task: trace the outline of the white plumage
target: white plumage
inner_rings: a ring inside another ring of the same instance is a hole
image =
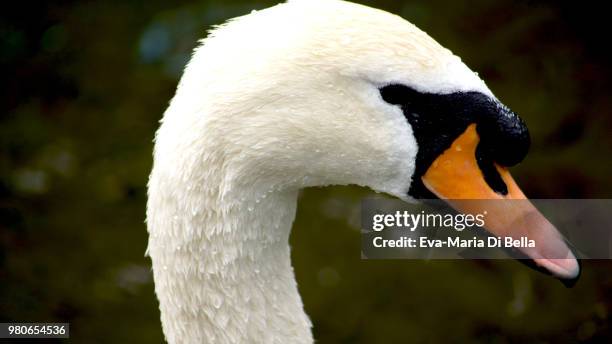
[[[413,25],[395,15],[363,6],[335,0],[295,0],[234,19],[212,31],[196,50],[186,69],[156,136],[153,170],[150,177],[147,221],[150,234],[148,252],[152,260],[156,293],[159,299],[164,334],[169,343],[312,343],[311,322],[304,312],[291,265],[288,239],[296,208],[298,190],[303,187],[336,184],[357,184],[406,199],[414,168],[417,144],[409,125],[399,108],[385,103],[380,96],[379,87],[392,83],[401,83],[422,91],[442,93],[473,90],[491,95],[484,82],[455,56]]]

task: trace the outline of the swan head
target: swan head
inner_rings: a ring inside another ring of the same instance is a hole
[[[213,30],[196,50],[186,70],[157,137],[157,141],[173,141],[162,146],[171,151],[197,151],[198,158],[189,161],[203,169],[213,159],[223,168],[226,176],[218,192],[221,198],[232,192],[230,185],[259,187],[263,193],[270,188],[289,189],[336,184],[357,184],[407,200],[437,197],[451,199],[525,198],[505,169],[523,160],[529,146],[529,136],[524,122],[497,99],[482,80],[455,55],[412,24],[397,16],[367,7],[337,0],[291,0],[285,3],[235,19]],[[561,278],[573,280],[579,273],[577,262],[554,228],[534,208],[517,209],[517,215],[538,214],[536,222],[547,239],[546,249],[565,252],[555,259],[538,256],[538,252],[528,253],[540,267]],[[502,227],[490,231],[499,235],[508,229]]]

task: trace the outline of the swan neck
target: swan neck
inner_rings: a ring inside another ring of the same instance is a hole
[[[171,186],[164,191],[164,186],[156,185],[153,175],[149,187],[148,224],[150,234],[148,251],[152,260],[156,293],[160,302],[162,325],[167,340],[171,343],[203,343],[265,342],[269,343],[312,342],[311,324],[304,311],[292,268],[288,241],[297,203],[297,191],[278,191],[262,193],[243,188],[240,192],[226,192],[223,198],[205,189]]]

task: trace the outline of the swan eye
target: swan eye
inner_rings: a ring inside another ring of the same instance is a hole
[[[415,90],[407,86],[400,84],[390,84],[392,85],[385,86],[380,89],[380,93],[383,100],[388,103],[392,105],[400,105],[402,106],[409,105],[416,102],[418,99],[420,94]]]

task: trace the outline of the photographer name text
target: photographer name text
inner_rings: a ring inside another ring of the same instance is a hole
[[[420,237],[416,238],[403,236],[397,239],[385,239],[382,237],[378,236],[373,239],[372,245],[377,248],[517,248],[536,247],[535,241],[526,237],[515,238],[507,237],[491,237],[484,239],[474,237],[471,239],[465,239],[457,237],[443,239],[431,239],[427,237]]]

